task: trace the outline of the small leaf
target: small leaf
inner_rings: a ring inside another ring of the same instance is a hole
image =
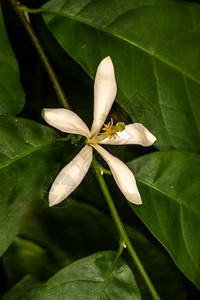
[[[132,300],[141,299],[139,290],[137,286],[131,271],[125,261],[121,257],[117,259],[117,254],[114,252],[109,251],[105,252],[100,252],[83,259],[77,261],[58,272],[44,284],[34,284],[29,277],[24,278],[21,282],[14,287],[4,296],[3,300],[28,299],[52,299],[81,300],[85,299],[92,300],[96,299],[103,300],[116,300],[121,299]]]
[[[132,208],[169,252],[176,264],[189,279],[200,289],[200,257],[199,253],[200,245],[200,237],[198,228],[200,228],[200,204],[199,200],[200,164],[200,155],[188,152],[180,151],[163,151],[147,155],[127,164],[136,176],[136,177],[143,201],[143,205],[139,207],[131,205]]]
[[[0,5],[0,115],[5,114],[17,115],[22,109],[24,105],[25,101],[25,95],[20,81],[18,64],[14,55],[10,44],[8,39],[6,30],[3,19],[3,15],[1,9]]]
[[[0,196],[0,256],[8,248],[17,232],[20,219],[23,214],[26,210],[27,206],[30,201],[40,201],[44,196],[43,194],[54,177],[58,167],[62,147],[62,143],[58,143],[59,137],[52,129],[38,124],[32,121],[18,118],[1,116],[0,121]]]

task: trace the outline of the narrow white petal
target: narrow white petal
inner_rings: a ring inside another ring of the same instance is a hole
[[[114,156],[112,155],[103,148],[100,146],[96,144],[93,145],[93,146],[105,160],[110,168],[114,178],[119,188],[126,198],[129,201],[133,203],[138,205],[143,203],[142,202],[141,197],[136,184],[135,178],[133,174],[129,168],[120,160]]]
[[[92,147],[86,145],[76,156],[72,161],[63,168],[57,176],[50,190],[49,195],[49,205],[51,206],[55,205],[59,203],[69,196],[76,188],[81,182],[85,176],[91,164],[92,160]]]
[[[63,132],[69,133],[78,134],[85,136],[88,138],[90,137],[90,132],[87,126],[79,116],[72,111],[67,109],[61,108],[57,108],[59,109],[43,109],[42,114],[43,117],[48,124]]]
[[[99,142],[99,144],[119,145],[132,144],[138,144],[144,146],[149,146],[151,145],[156,141],[156,137],[147,130],[143,125],[139,123],[134,123],[136,124],[132,124],[126,125],[125,130],[122,131],[117,133],[118,136],[114,139],[110,140],[111,139],[107,138]]]
[[[92,125],[91,132],[93,136],[97,134],[100,130],[103,125],[108,114],[115,99],[115,98],[117,91],[114,69],[112,61],[110,57],[106,57],[106,58],[102,60],[98,67],[96,74],[94,86],[94,112],[93,121]]]

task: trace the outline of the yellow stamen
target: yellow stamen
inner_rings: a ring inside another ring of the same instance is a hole
[[[113,123],[113,119],[111,117],[111,121],[107,124],[104,124],[104,127],[102,129],[103,133],[99,133],[98,135],[91,138],[87,140],[86,144],[93,144],[98,143],[107,138],[112,139],[116,139],[116,137],[119,137],[117,133],[118,132],[122,132],[125,128],[125,123],[121,122],[118,122],[114,127]]]
[[[103,134],[107,136],[105,137],[108,138],[111,140],[113,138],[115,139],[117,135],[117,132],[120,132],[124,130],[125,128],[125,124],[121,122],[116,124],[114,127],[113,123],[113,119],[111,117],[111,122],[107,123],[109,124],[104,124],[104,127],[101,129],[106,132],[103,132]]]

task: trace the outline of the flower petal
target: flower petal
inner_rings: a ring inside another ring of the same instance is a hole
[[[69,133],[78,134],[85,136],[88,138],[90,137],[90,132],[87,126],[79,116],[72,111],[67,109],[61,108],[57,108],[59,109],[43,109],[42,114],[43,117],[48,124],[63,132]]]
[[[138,205],[143,203],[142,202],[141,197],[136,184],[135,178],[133,174],[129,168],[120,160],[114,156],[112,155],[103,148],[100,146],[96,144],[93,145],[93,146],[105,160],[110,168],[114,178],[119,188],[126,198],[129,201],[133,203]]]
[[[92,136],[95,136],[100,130],[103,125],[108,114],[114,101],[117,91],[114,69],[112,61],[110,57],[106,57],[106,58],[102,60],[98,67],[96,74],[94,86],[94,113],[92,126],[91,130]]]
[[[92,147],[91,147],[87,145],[75,156],[75,158],[62,169],[54,181],[49,193],[49,206],[51,206],[55,205],[59,203],[69,196],[76,188],[81,182],[86,174],[91,164],[92,160]]]
[[[143,125],[139,123],[134,123],[136,124],[132,124],[126,125],[125,130],[122,131],[117,133],[118,136],[114,139],[110,140],[111,139],[107,138],[99,142],[99,144],[117,145],[132,144],[138,144],[144,146],[149,146],[151,145],[156,141],[156,137],[147,130]]]

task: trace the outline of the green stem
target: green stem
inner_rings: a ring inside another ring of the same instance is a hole
[[[34,45],[37,51],[46,70],[52,83],[56,93],[62,106],[66,108],[70,109],[70,107],[62,89],[60,84],[54,71],[37,37],[30,24],[28,19],[25,15],[23,10],[23,6],[19,4],[20,3],[16,0],[9,0],[10,3],[14,9],[20,20],[26,30]]]
[[[101,175],[105,174],[110,175],[112,175],[111,171],[105,168],[98,163],[96,162],[98,161],[95,161],[97,166],[100,171]]]
[[[104,179],[99,168],[99,166],[95,160],[93,160],[93,166],[96,173],[97,178],[103,193],[105,197],[110,210],[113,218],[119,231],[121,240],[124,241],[124,245],[126,245],[128,251],[136,265],[146,285],[154,300],[160,300],[160,298],[152,283],[143,266],[136,252],[133,247],[131,242],[126,232],[122,222],[115,206],[111,196]]]

